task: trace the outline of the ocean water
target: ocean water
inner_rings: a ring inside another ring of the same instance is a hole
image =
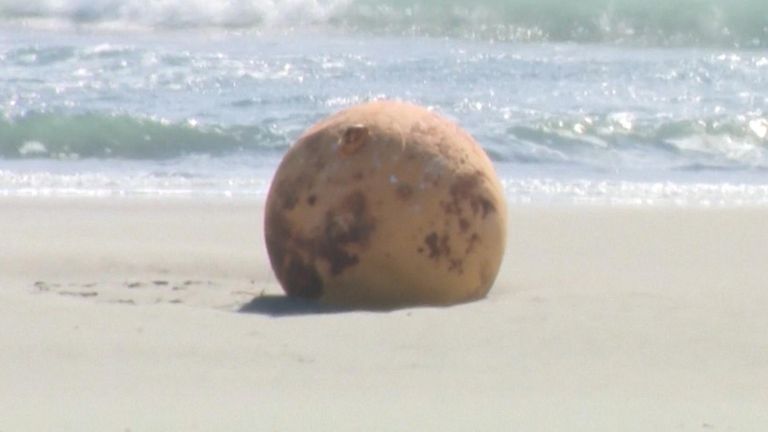
[[[768,205],[768,12],[762,0],[587,0],[580,2],[545,0],[285,0],[0,0],[0,196],[263,196],[282,155],[304,129],[325,116],[356,103],[387,98],[406,100],[430,107],[463,125],[490,155],[513,203],[577,203],[705,205]]]

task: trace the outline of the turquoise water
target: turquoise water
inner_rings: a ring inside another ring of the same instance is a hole
[[[203,195],[262,196],[282,155],[304,128],[326,115],[356,103],[385,98],[403,99],[426,105],[456,121],[472,133],[491,156],[513,202],[581,202],[709,204],[768,204],[768,13],[759,2],[683,0],[677,2],[589,1],[577,4],[527,0],[470,2],[388,1],[173,1],[125,0],[60,2],[0,0],[0,195]]]

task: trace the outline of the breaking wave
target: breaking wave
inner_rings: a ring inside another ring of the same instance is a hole
[[[495,161],[523,166],[539,165],[580,167],[591,170],[606,171],[617,169],[645,169],[686,171],[719,170],[768,170],[768,119],[761,117],[718,118],[686,120],[649,121],[635,118],[629,113],[614,113],[609,115],[553,119],[495,125],[475,131],[475,135]],[[159,119],[123,115],[32,113],[10,119],[0,119],[0,159],[85,159],[162,160],[198,155],[217,157],[241,154],[257,157],[278,158],[296,137],[294,131],[277,130],[268,125],[201,125],[193,121],[175,122]]]
[[[259,29],[315,26],[345,31],[357,31],[525,41],[622,42],[661,45],[693,44],[768,47],[768,18],[763,0],[587,0],[575,2],[564,2],[557,0],[476,0],[237,0],[0,0],[0,19],[16,21],[60,22],[83,26],[120,26],[154,28],[199,28],[206,27]]]
[[[0,157],[10,159],[30,158],[43,159],[111,158],[118,159],[167,159],[196,154],[202,154],[215,156],[243,152],[269,153],[284,150],[288,144],[287,137],[266,127],[254,126],[200,126],[192,122],[175,123],[160,119],[133,117],[126,115],[83,114],[68,115],[33,113],[14,119],[0,119]]]

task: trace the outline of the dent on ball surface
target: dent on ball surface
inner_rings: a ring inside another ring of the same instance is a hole
[[[285,155],[273,179],[265,209],[265,238],[271,264],[280,283],[288,295],[342,306],[377,309],[419,305],[448,305],[483,298],[490,289],[500,267],[506,240],[506,208],[502,189],[489,158],[471,136],[452,122],[416,105],[391,101],[379,101],[356,106],[333,115],[308,129]]]

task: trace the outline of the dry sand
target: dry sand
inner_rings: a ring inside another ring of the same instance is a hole
[[[334,313],[283,299],[268,266],[262,240],[260,202],[239,200],[2,198],[0,206],[0,431],[139,431],[198,430],[301,431],[388,430],[617,431],[719,430],[765,431],[768,427],[768,294],[765,272],[768,209],[712,209],[520,206],[511,208],[508,248],[501,274],[487,299],[453,308],[414,308],[385,313],[359,312]]]

